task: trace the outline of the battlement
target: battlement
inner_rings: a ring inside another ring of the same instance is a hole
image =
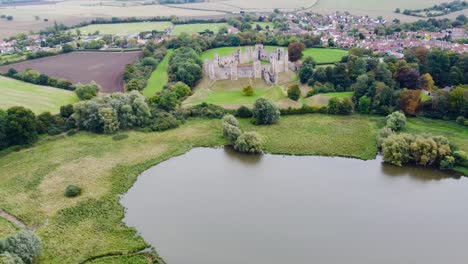
[[[278,74],[281,72],[285,72],[289,71],[289,60],[288,51],[283,48],[278,48],[274,50],[267,50],[262,44],[258,44],[253,47],[247,47],[244,52],[240,47],[229,56],[221,57],[216,53],[213,60],[207,59],[204,64],[204,74],[214,81],[219,80],[236,80],[239,78],[263,78],[269,84],[277,84],[278,80]]]

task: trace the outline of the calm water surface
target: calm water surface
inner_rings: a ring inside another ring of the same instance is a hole
[[[400,168],[382,165],[380,160],[368,161],[338,158],[279,156],[274,155],[252,156],[239,155],[227,149],[203,149],[194,150],[156,166],[143,173],[121,202],[127,209],[125,223],[139,231],[147,242],[153,245],[168,264],[336,264],[415,264],[468,263],[468,178],[455,178],[440,172],[415,168]]]

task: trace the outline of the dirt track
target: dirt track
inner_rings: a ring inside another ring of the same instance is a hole
[[[103,87],[102,92],[109,93],[123,91],[124,85],[122,77],[125,65],[134,63],[141,54],[141,52],[74,52],[72,53],[32,60],[4,66],[0,67],[0,72],[5,72],[10,68],[14,68],[20,72],[30,68],[56,78],[62,78],[70,81],[75,84],[80,83],[89,83],[93,80]]]

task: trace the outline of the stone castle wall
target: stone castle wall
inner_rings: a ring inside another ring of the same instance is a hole
[[[259,44],[254,47],[247,47],[244,53],[240,48],[231,55],[230,56],[220,57],[217,53],[212,61],[207,59],[204,64],[204,74],[214,81],[219,80],[236,80],[240,78],[262,78],[269,84],[278,84],[278,73],[289,71],[289,59],[288,52],[281,48],[271,51],[266,50],[263,45]],[[268,61],[270,64],[262,64],[261,61]]]

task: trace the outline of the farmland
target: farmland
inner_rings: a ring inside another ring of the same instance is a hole
[[[401,14],[395,14],[394,11],[396,8],[407,9],[414,9],[423,8],[437,4],[448,2],[447,0],[429,0],[425,1],[415,0],[402,0],[386,1],[364,0],[317,0],[317,3],[308,10],[324,14],[329,14],[336,11],[345,12],[349,12],[355,15],[368,15],[373,17],[382,16],[388,19],[393,18],[397,18],[403,21],[416,21],[418,18],[406,16]],[[463,10],[459,12],[456,12],[444,17],[455,17],[462,14]]]
[[[169,49],[163,60],[157,67],[153,72],[150,78],[146,87],[143,91],[143,94],[148,98],[154,96],[157,92],[162,90],[165,84],[167,84],[168,80],[168,75],[167,70],[169,59],[174,50],[170,50]]]
[[[206,30],[209,30],[215,32],[213,33],[218,33],[219,29],[224,26],[228,26],[227,25],[226,23],[202,23],[198,24],[188,24],[176,25],[172,33],[174,35],[179,35],[183,33],[187,33],[190,34],[202,32]]]
[[[94,32],[99,31],[100,35],[108,35],[112,34],[119,35],[125,35],[138,33],[142,32],[153,31],[153,30],[158,31],[164,31],[173,24],[169,22],[138,22],[136,23],[130,23],[108,24],[94,24],[79,28],[79,29],[83,35],[93,34]],[[75,30],[72,30],[72,34],[76,32]]]
[[[55,88],[35,85],[0,76],[0,108],[5,109],[14,106],[23,106],[30,109],[37,114],[47,111],[54,113],[59,113],[60,106],[77,102],[78,100],[74,92]]]
[[[14,68],[19,71],[24,71],[30,68],[56,78],[62,78],[70,81],[75,84],[80,83],[87,83],[95,81],[102,86],[103,93],[123,91],[124,84],[122,77],[124,69],[126,64],[131,64],[140,56],[141,52],[74,52],[66,54],[27,61],[0,67],[0,72],[5,72],[10,68]]]

